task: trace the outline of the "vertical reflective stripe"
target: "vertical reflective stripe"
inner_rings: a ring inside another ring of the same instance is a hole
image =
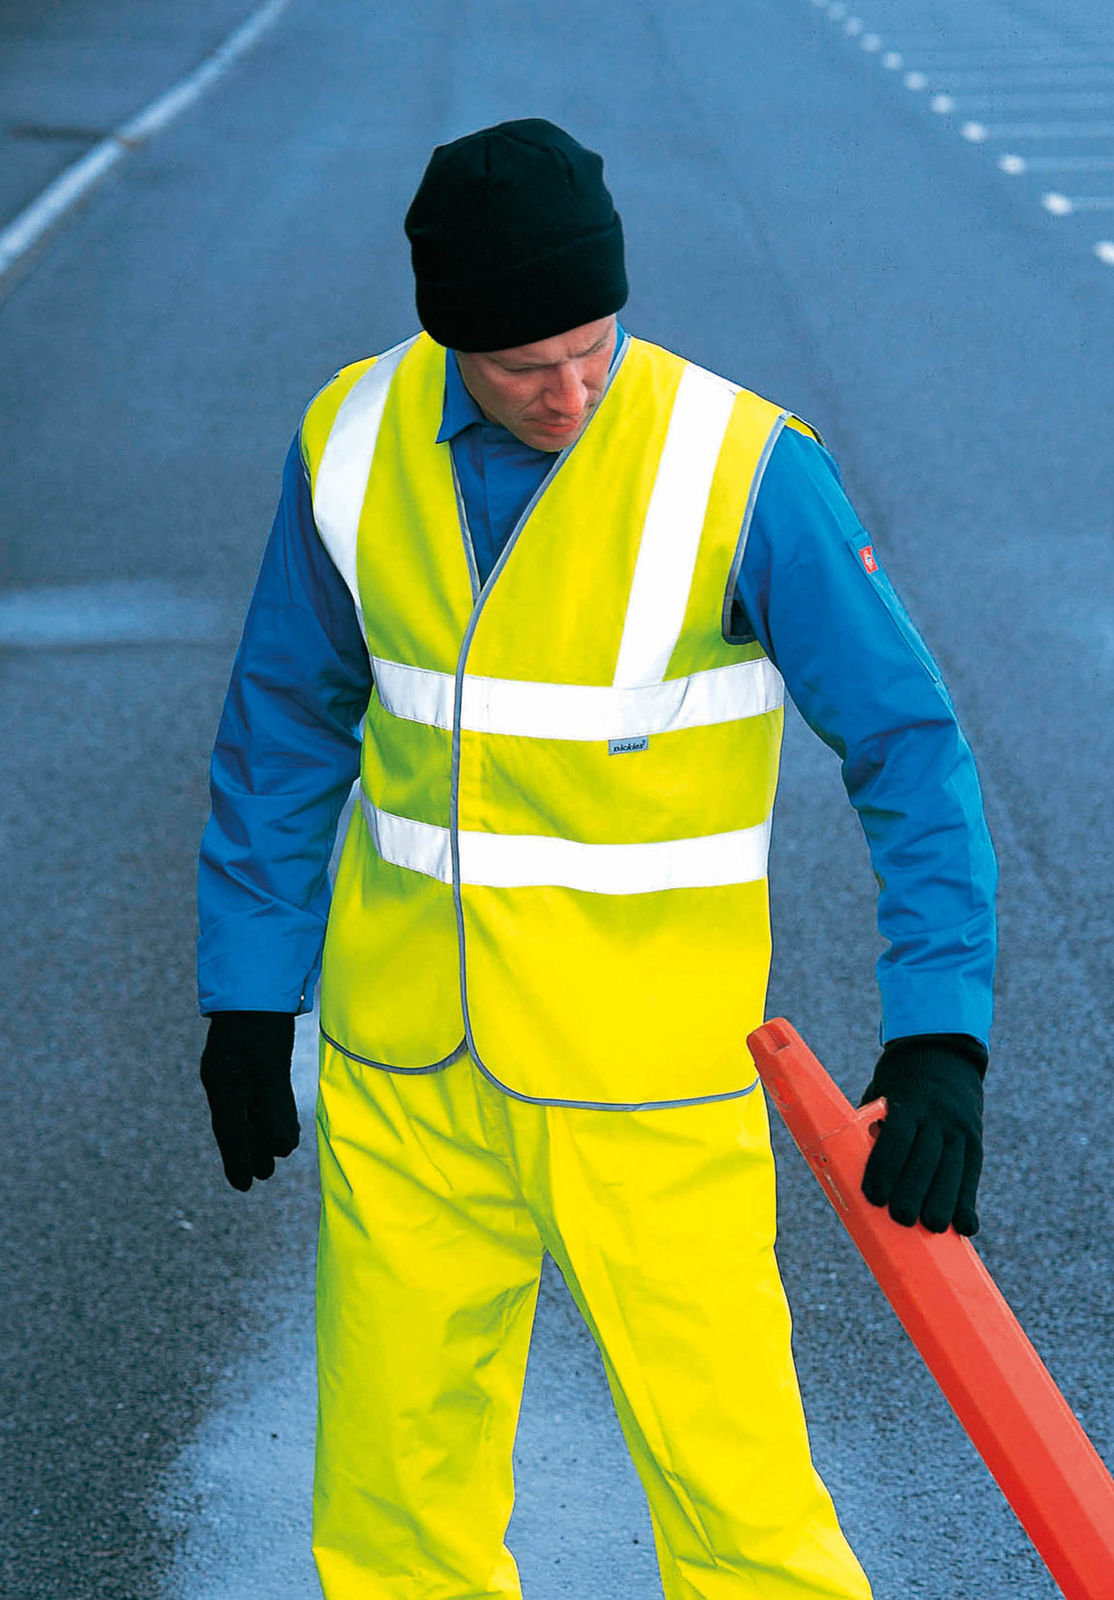
[[[383,354],[354,386],[340,406],[327,439],[316,477],[313,495],[314,515],[322,541],[353,597],[362,627],[363,621],[357,577],[357,542],[359,523],[378,434],[390,385],[404,355],[415,344],[417,335]]]
[[[726,381],[696,366],[687,365],[678,388],[642,532],[613,683],[617,687],[634,687],[662,681],[683,625],[715,469],[738,390]]]

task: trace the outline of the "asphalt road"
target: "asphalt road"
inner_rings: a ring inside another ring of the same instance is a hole
[[[307,1149],[246,1198],[223,1187],[196,1078],[192,882],[209,744],[288,442],[307,398],[342,362],[392,344],[414,328],[401,216],[432,144],[503,116],[550,115],[601,151],[628,233],[629,327],[791,405],[822,429],[886,566],[940,660],[978,757],[1002,868],[1002,962],[989,1098],[980,1250],[1106,1460],[1114,1460],[1110,1078],[1114,983],[1112,732],[1114,725],[1114,442],[1110,432],[1114,204],[1114,26],[1097,0],[820,4],[806,0],[708,0],[698,8],[580,0],[563,6],[293,0],[273,28],[194,108],[124,162],[0,287],[0,411],[7,470],[0,510],[0,838],[3,842],[0,1077],[10,1136],[0,1171],[1,1592],[15,1600],[299,1598],[314,1591],[301,1542],[312,1401],[308,1371],[316,1175]],[[1047,1600],[1055,1590],[805,1172],[782,1138],[782,1254],[817,1457],[881,1600]],[[54,8],[0,1],[0,229],[76,156],[195,66],[248,13],[246,4],[79,0]],[[547,1280],[523,1419],[515,1539],[531,1599],[642,1600],[659,1592],[642,1508],[589,1340],[556,1279]],[[870,1075],[877,1024],[872,877],[832,756],[792,723],[772,863],[777,947],[770,1009],[794,1020],[851,1094]]]

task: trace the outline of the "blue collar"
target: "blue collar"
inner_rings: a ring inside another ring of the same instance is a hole
[[[501,425],[489,423],[478,404],[467,389],[461,375],[454,350],[447,349],[445,386],[442,419],[436,442],[449,442],[469,427],[477,423],[497,428]],[[625,329],[617,323],[617,336],[610,370],[613,370],[626,338]]]
[[[474,424],[484,424],[487,420],[478,404],[466,388],[453,350],[446,349],[445,387],[442,420],[436,442],[451,441],[466,428]]]

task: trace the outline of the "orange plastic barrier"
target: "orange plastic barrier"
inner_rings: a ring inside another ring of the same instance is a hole
[[[954,1233],[932,1234],[919,1223],[907,1229],[865,1199],[859,1186],[874,1132],[887,1107],[882,1099],[856,1111],[789,1023],[776,1018],[751,1034],[748,1042],[762,1080],[817,1179],[1067,1600],[1111,1600],[1114,1595],[1114,1481],[967,1238]]]

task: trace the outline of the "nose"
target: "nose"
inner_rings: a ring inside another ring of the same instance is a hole
[[[574,363],[562,363],[555,368],[551,383],[547,386],[546,401],[551,408],[567,416],[577,415],[583,410],[588,398],[588,391]]]

